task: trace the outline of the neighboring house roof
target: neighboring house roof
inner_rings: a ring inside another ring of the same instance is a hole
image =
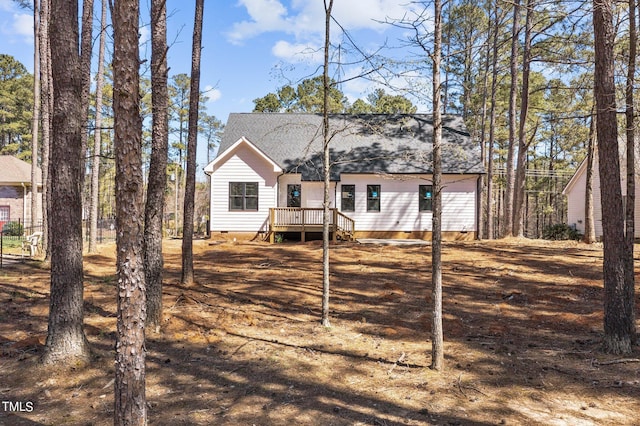
[[[580,164],[571,178],[565,187],[562,192],[563,195],[568,195],[572,191],[574,186],[576,185],[579,180],[580,176],[586,171],[587,161],[586,157]]]
[[[31,184],[31,164],[28,163],[13,156],[7,155],[0,155],[0,183],[6,185],[19,184],[23,183],[29,185]],[[42,183],[42,173],[40,167],[37,170],[37,181],[40,186]]]
[[[396,115],[374,114],[353,115],[335,114],[330,116],[330,146],[333,180],[338,180],[341,173],[366,174],[374,173],[391,174],[432,174],[432,137],[433,127],[431,114],[400,114]],[[240,140],[244,138],[286,172],[301,173],[303,180],[322,180],[322,114],[258,113],[235,113],[230,115],[225,127],[218,156],[222,156]],[[446,115],[443,119],[442,144],[442,169],[444,174],[484,174],[479,144],[474,143],[466,130],[461,117]]]
[[[618,142],[620,173],[621,178],[624,182],[627,168],[627,156],[626,135],[619,135]],[[579,165],[571,178],[561,193],[564,195],[568,195],[573,189],[583,174],[586,173],[587,163],[588,158],[586,157]],[[599,169],[598,162],[599,152],[596,145],[594,152],[593,165],[593,174],[599,174]],[[640,158],[640,146],[636,146],[636,151],[635,155],[636,161],[636,172],[635,170],[636,180],[640,175],[640,170],[637,159]]]

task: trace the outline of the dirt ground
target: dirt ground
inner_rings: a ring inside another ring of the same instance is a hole
[[[180,241],[167,241],[163,331],[147,335],[147,395],[149,425],[640,425],[640,351],[623,358],[600,352],[602,321],[602,247],[577,243],[519,240],[444,244],[444,299],[445,371],[430,370],[430,246],[390,246],[340,243],[331,247],[331,328],[320,326],[321,286],[321,246],[318,242],[277,244],[203,241],[194,244],[197,286],[180,287]],[[91,364],[58,370],[37,365],[46,333],[48,305],[49,271],[37,262],[20,263],[0,270],[0,425],[105,425],[112,424],[116,293],[115,286],[114,246],[103,246],[99,254],[85,256],[85,329],[96,356]]]

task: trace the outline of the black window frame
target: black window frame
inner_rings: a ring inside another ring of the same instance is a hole
[[[419,212],[429,212],[433,211],[433,185],[419,185],[419,189],[418,193],[419,199]]]
[[[229,182],[229,211],[239,212],[240,211],[259,211],[259,186],[258,182]],[[255,186],[255,194],[247,194],[247,186]],[[238,207],[233,201],[236,200],[241,200],[242,207]],[[234,191],[232,187],[237,186],[243,189],[240,191]],[[255,202],[255,209],[248,201]],[[237,195],[234,195],[235,192],[241,192]]]
[[[341,186],[341,211],[346,212],[355,212],[355,184],[345,184]],[[350,194],[345,198],[345,193]]]
[[[367,212],[381,212],[381,185],[377,184],[367,184]]]
[[[287,184],[287,207],[301,208],[301,190],[302,189],[301,184]],[[294,193],[297,189],[297,195]]]

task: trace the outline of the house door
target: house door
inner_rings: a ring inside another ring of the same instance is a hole
[[[301,184],[287,184],[287,207],[301,207]]]

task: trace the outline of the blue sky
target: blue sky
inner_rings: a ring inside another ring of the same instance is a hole
[[[324,35],[324,9],[322,0],[233,0],[226,2],[205,2],[201,75],[201,89],[206,91],[209,98],[206,112],[225,122],[230,112],[251,112],[254,106],[253,100],[289,83],[295,85],[304,78],[319,74],[322,57],[321,49]],[[375,51],[386,42],[396,46],[403,35],[391,26],[379,22],[389,18],[399,18],[408,10],[407,2],[400,0],[336,0],[333,15],[365,51]],[[12,55],[32,71],[33,67],[33,51],[32,16],[30,11],[19,9],[12,0],[0,0],[0,53]],[[170,75],[190,72],[191,43],[194,9],[194,1],[167,0]],[[352,101],[371,92],[374,86],[366,80],[356,79],[343,84],[342,90]],[[141,2],[141,55],[149,53],[148,2]],[[358,75],[360,67],[342,69],[343,76]],[[333,24],[332,39],[335,45],[339,42],[340,33]],[[101,3],[96,0],[96,18]],[[200,149],[198,164],[203,164],[202,156]]]

